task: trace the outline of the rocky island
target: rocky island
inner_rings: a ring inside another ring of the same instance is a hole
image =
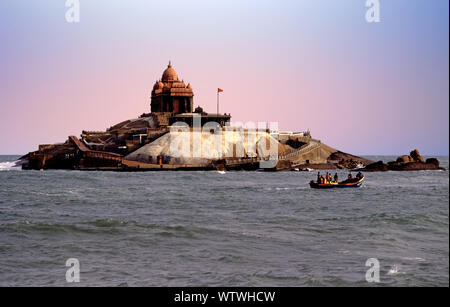
[[[426,160],[422,157],[417,149],[415,149],[408,155],[399,156],[395,161],[391,161],[387,163],[383,163],[383,161],[379,161],[368,165],[360,170],[368,172],[389,171],[406,171],[429,170],[444,170],[440,166],[439,161],[435,158],[429,158]]]
[[[177,73],[169,62],[160,79],[155,82],[151,95],[150,112],[114,125],[103,131],[82,131],[80,137],[70,136],[65,142],[57,144],[42,144],[37,151],[31,152],[21,158],[22,169],[46,169],[106,170],[127,171],[158,170],[208,170],[212,169],[229,170],[249,170],[262,169],[274,171],[298,169],[361,169],[367,171],[425,169],[439,169],[439,163],[436,159],[423,162],[420,155],[412,152],[410,156],[402,156],[395,162],[386,164],[372,161],[337,150],[312,137],[310,132],[282,132],[268,127],[264,129],[253,127],[235,127],[230,125],[231,114],[207,113],[199,106],[194,109],[192,86],[179,79]]]

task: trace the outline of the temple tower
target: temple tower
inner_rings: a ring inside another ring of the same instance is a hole
[[[156,81],[153,88],[151,98],[151,112],[169,112],[174,114],[189,113],[193,113],[193,96],[194,96],[192,88],[190,84],[186,85],[183,81],[179,81],[177,74],[169,61],[168,67],[164,71],[160,80]]]

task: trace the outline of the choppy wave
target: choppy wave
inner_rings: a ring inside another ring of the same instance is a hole
[[[19,161],[15,161],[11,162],[0,162],[0,171],[18,170],[20,170],[20,166],[16,163]]]
[[[365,286],[365,261],[373,257],[379,259],[381,266],[381,285],[412,286],[448,285],[449,187],[448,172],[394,172],[366,174],[367,184],[361,189],[329,191],[311,190],[308,185],[314,174],[298,172],[265,173],[261,172],[229,172],[220,176],[215,172],[169,172],[129,173],[62,171],[39,172],[0,172],[0,210],[1,256],[0,285],[64,285],[64,273],[58,275],[67,258],[76,256],[86,268],[95,264],[95,268],[82,274],[83,285],[199,286],[204,285],[229,286]],[[11,161],[19,157],[8,157],[0,162],[1,166],[14,169]]]

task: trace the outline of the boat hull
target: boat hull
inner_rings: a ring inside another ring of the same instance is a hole
[[[363,181],[365,177],[364,176],[358,180],[354,180],[350,181],[348,180],[337,183],[332,183],[320,184],[313,181],[310,182],[310,187],[316,189],[323,189],[342,188],[357,188],[362,186]]]

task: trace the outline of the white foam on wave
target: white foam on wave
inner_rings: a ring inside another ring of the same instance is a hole
[[[397,265],[395,265],[391,267],[387,273],[387,275],[395,275],[399,274],[400,269],[399,268]]]
[[[0,171],[7,171],[15,169],[20,169],[18,165],[17,166],[17,161],[12,161],[14,162],[0,162]]]
[[[413,261],[422,262],[426,261],[426,259],[419,257],[403,257],[402,259],[409,261]]]
[[[284,190],[288,190],[291,188],[285,187],[277,187],[275,188],[277,191]]]

